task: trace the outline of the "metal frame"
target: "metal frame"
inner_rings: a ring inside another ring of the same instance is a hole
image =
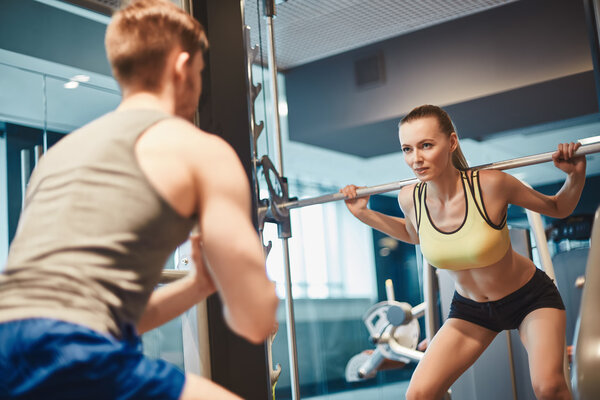
[[[257,141],[263,129],[263,120],[257,125],[254,110],[254,103],[262,88],[260,84],[255,87],[252,77],[252,65],[258,49],[250,44],[249,26],[244,26],[245,41],[247,48],[246,64],[247,72],[247,84],[250,96],[249,109],[253,165],[253,182],[256,195],[257,213],[260,239],[263,244],[266,259],[271,245],[264,246],[263,231],[265,222],[277,223],[279,236],[282,240],[284,259],[284,264],[286,295],[285,299],[290,373],[292,392],[292,399],[300,399],[294,310],[292,290],[292,283],[288,240],[291,236],[291,224],[288,210],[275,207],[277,203],[289,201],[286,180],[283,173],[283,156],[278,105],[278,92],[277,69],[275,52],[273,20],[275,13],[275,5],[273,0],[265,0],[264,9],[268,31],[268,66],[271,82],[270,89],[274,107],[274,122],[278,168],[276,169],[268,156],[263,156],[259,161],[257,150]],[[262,168],[267,180],[270,200],[259,199],[258,174],[258,168]],[[273,337],[267,341],[267,356],[271,382],[273,386],[278,378],[281,368],[274,369],[271,348]],[[272,182],[271,177],[276,179],[276,185]]]

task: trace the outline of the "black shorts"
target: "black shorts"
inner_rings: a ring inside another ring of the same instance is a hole
[[[451,305],[448,317],[462,319],[476,324],[497,332],[504,330],[517,329],[525,317],[531,312],[540,308],[553,308],[565,310],[564,304],[556,286],[544,271],[536,268],[534,275],[526,284],[514,292],[499,300],[487,302],[479,302],[463,297],[455,291]]]

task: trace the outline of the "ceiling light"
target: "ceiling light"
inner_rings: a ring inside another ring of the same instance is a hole
[[[71,78],[71,81],[84,82],[88,82],[90,79],[90,77],[86,75],[80,74],[78,75],[76,75]]]
[[[71,81],[64,83],[64,85],[63,85],[65,89],[74,89],[78,87],[79,86],[79,82],[75,81]]]
[[[287,116],[288,114],[288,109],[287,102],[280,102],[279,105],[279,112],[280,116]]]

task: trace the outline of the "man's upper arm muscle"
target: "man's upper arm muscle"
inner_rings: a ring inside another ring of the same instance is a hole
[[[232,329],[253,341],[260,341],[269,333],[274,323],[274,313],[276,306],[276,298],[273,285],[267,278],[261,245],[251,219],[251,205],[249,181],[236,154],[230,146],[218,137],[208,135],[202,138],[202,155],[196,155],[195,170],[197,174],[198,214],[204,249],[215,283],[229,313],[226,317]]]

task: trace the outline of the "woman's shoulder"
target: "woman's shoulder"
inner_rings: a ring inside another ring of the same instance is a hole
[[[403,186],[400,190],[398,194],[398,202],[403,212],[407,211],[412,210],[414,203],[414,191],[417,184],[411,184],[409,185]]]
[[[476,173],[479,175],[479,185],[483,193],[493,196],[499,195],[508,189],[508,183],[512,176],[498,170],[481,170]]]
[[[412,198],[415,188],[420,182],[418,182],[401,187],[398,194],[398,199],[407,197],[408,198]]]

